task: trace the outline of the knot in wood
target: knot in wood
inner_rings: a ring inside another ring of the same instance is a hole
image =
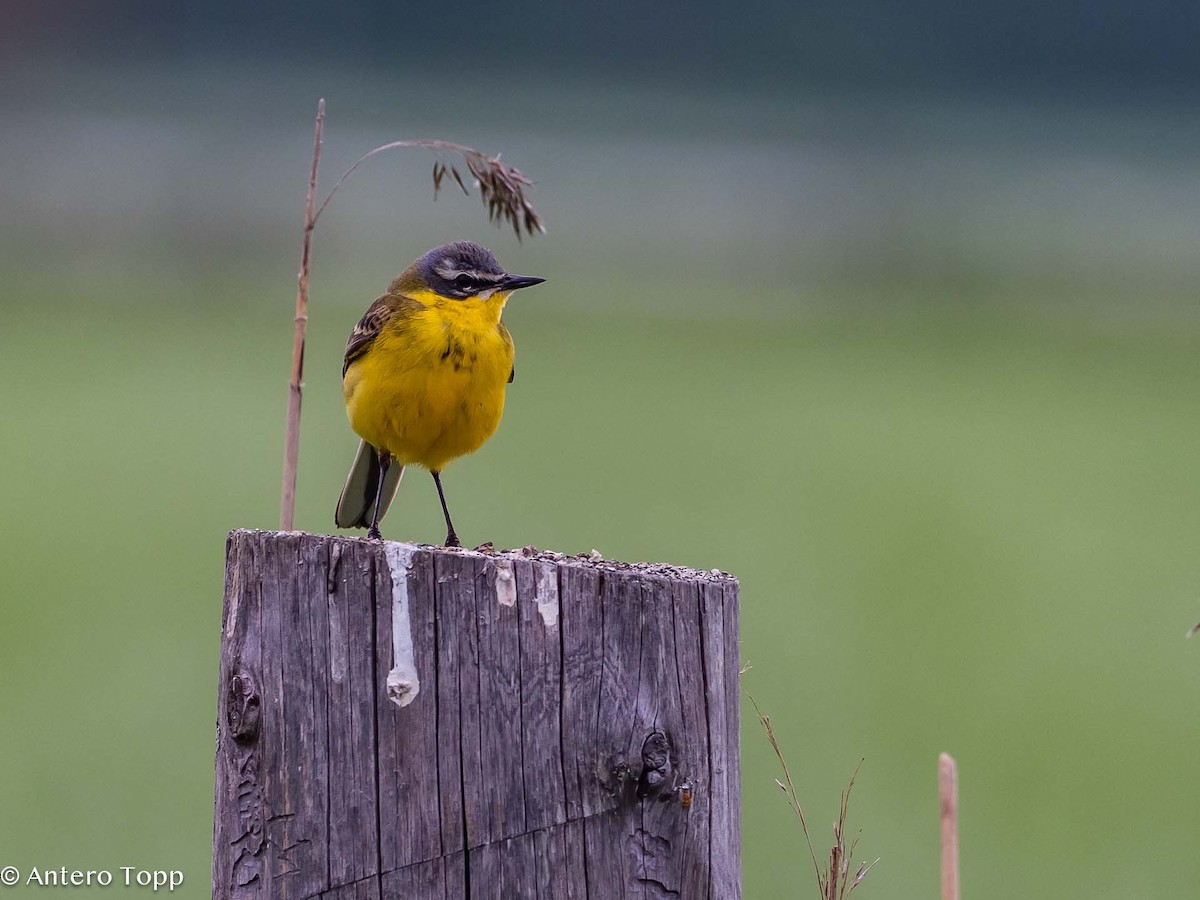
[[[247,745],[255,742],[259,734],[261,715],[261,703],[256,683],[252,675],[244,671],[240,671],[231,675],[226,699],[226,719],[228,730],[234,741],[240,745]]]
[[[664,732],[654,731],[644,741],[641,754],[643,766],[638,782],[637,793],[638,800],[657,796],[673,783],[673,769],[670,744]]]

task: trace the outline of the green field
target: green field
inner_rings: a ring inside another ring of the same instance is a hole
[[[1198,871],[1191,843],[1200,821],[1188,779],[1198,732],[1195,686],[1199,649],[1182,638],[1200,608],[1194,537],[1200,530],[1200,492],[1194,472],[1200,425],[1190,410],[1200,390],[1195,323],[1135,331],[1076,327],[984,311],[859,306],[786,322],[556,311],[556,286],[513,305],[508,318],[518,344],[518,374],[503,429],[482,453],[451,468],[447,481],[464,539],[723,567],[742,577],[744,681],[773,718],[822,843],[841,787],[860,755],[866,758],[852,811],[866,854],[883,857],[864,890],[867,896],[928,897],[936,884],[935,756],[949,749],[961,763],[964,873],[974,892],[996,896],[1188,896]],[[271,527],[275,516],[289,314],[177,295],[170,305],[123,304],[101,293],[85,303],[32,294],[6,314],[0,370],[8,390],[2,439],[8,530],[0,708],[0,842],[5,858],[48,866],[133,864],[183,868],[190,897],[204,894],[208,867],[215,679],[224,533],[235,526]],[[324,532],[354,444],[338,402],[339,348],[356,311],[345,304],[314,317],[302,447],[298,526]],[[774,786],[771,756],[753,721],[743,725],[745,882],[747,897],[812,896],[798,835]],[[412,478],[387,521],[390,537],[436,541],[441,522],[431,484]],[[206,290],[240,294],[254,286],[212,282]]]
[[[533,174],[551,233],[521,244],[483,225],[474,199],[429,203],[428,162],[378,162],[337,200],[317,235],[296,525],[324,533],[356,444],[341,407],[339,373],[345,334],[391,276],[426,247],[457,236],[487,241],[510,269],[551,279],[509,305],[518,368],[501,431],[480,453],[449,468],[445,484],[463,540],[725,568],[741,578],[743,682],[773,719],[822,851],[844,782],[865,756],[850,814],[865,858],[882,857],[858,896],[915,899],[937,895],[936,754],[951,751],[961,767],[963,888],[970,897],[1136,898],[1193,896],[1200,881],[1193,763],[1200,732],[1200,642],[1183,634],[1200,616],[1200,310],[1195,309],[1195,169],[1168,150],[1190,145],[1196,123],[1165,110],[1084,120],[997,110],[925,113],[727,98],[582,104],[571,88],[505,96],[465,135],[453,119],[419,118],[420,90],[368,98],[329,126],[327,179],[361,150],[395,136],[439,135],[497,148]],[[311,115],[307,82],[283,100],[158,87],[163,102],[125,110],[100,78],[71,94],[78,110],[29,110],[0,149],[0,164],[23,177],[0,187],[0,494],[5,512],[0,670],[0,866],[182,868],[187,898],[208,896],[219,617],[226,532],[276,524],[298,223]],[[774,760],[761,732],[743,709],[744,880],[747,898],[815,898],[801,837],[774,782]],[[388,538],[438,541],[443,524],[430,479],[410,476],[384,525]]]

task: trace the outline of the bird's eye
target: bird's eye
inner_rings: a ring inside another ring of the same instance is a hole
[[[460,274],[455,277],[454,281],[455,285],[461,289],[467,290],[474,286],[474,280],[470,275],[464,274]]]

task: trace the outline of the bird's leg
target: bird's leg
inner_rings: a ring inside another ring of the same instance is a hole
[[[460,547],[461,544],[453,526],[445,499],[440,477],[440,472],[436,471],[432,471],[431,473],[435,482],[446,522],[447,528],[447,535],[445,541],[445,546],[450,547]]]
[[[388,451],[376,449],[376,454],[379,465],[379,476],[376,493],[374,512],[371,525],[366,536],[370,539],[381,540],[382,536],[378,527],[384,483],[391,460],[391,455]]]

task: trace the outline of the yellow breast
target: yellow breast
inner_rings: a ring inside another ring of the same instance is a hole
[[[425,308],[402,313],[385,325],[368,351],[347,368],[343,386],[349,420],[354,431],[371,445],[389,451],[400,464],[415,464],[440,472],[451,460],[478,449],[494,432],[502,417],[506,386],[514,363],[511,338],[499,319],[506,295],[486,299],[451,300],[429,292],[414,296]]]

